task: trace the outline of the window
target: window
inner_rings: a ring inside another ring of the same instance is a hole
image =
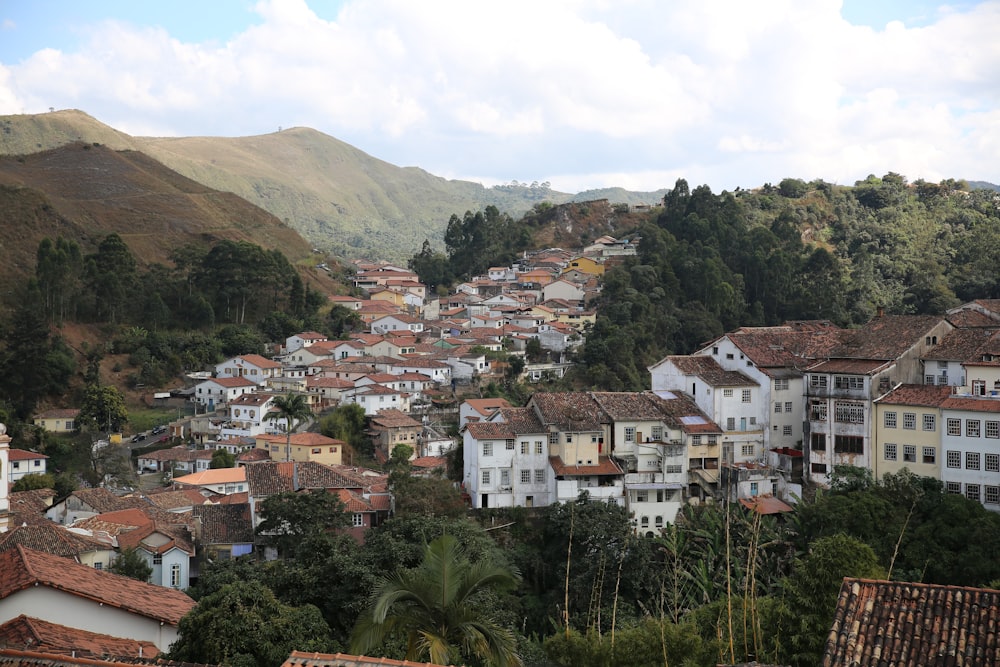
[[[838,401],[834,403],[835,411],[835,421],[839,423],[864,424],[864,405],[859,403],[853,403]]]
[[[505,446],[506,450],[513,451],[515,447],[515,440],[513,439],[506,439],[505,442]]]
[[[156,565],[161,565],[162,563],[162,554],[154,554],[153,559],[153,564]]]
[[[716,435],[711,435],[707,436],[707,444],[710,445],[717,445],[718,443],[718,436]]]
[[[835,376],[835,381],[834,385],[836,389],[861,390],[864,386],[864,382],[863,378],[855,376]]]
[[[558,432],[550,432],[549,435],[549,444],[558,444],[559,440],[559,436]]]
[[[965,489],[965,494],[968,499],[973,501],[980,502],[980,484],[966,484]]]
[[[907,413],[903,413],[903,428],[909,430],[915,430],[916,426],[916,417],[915,413]]]
[[[20,462],[16,461],[12,462],[12,468],[15,470],[19,469],[20,465]]]
[[[789,386],[789,381],[786,377],[785,379],[778,379],[774,380],[774,390],[779,391],[788,390]]]
[[[741,448],[741,452],[742,456],[747,457],[753,457],[755,453],[755,445],[751,443],[752,444],[743,444]]]
[[[502,469],[501,474],[500,483],[501,487],[510,487],[510,469]]]
[[[662,528],[664,524],[664,521],[663,516],[656,516],[654,522],[655,526],[658,528]]]
[[[759,495],[759,482],[751,482],[750,487],[750,495],[755,496]]]
[[[980,437],[980,427],[981,425],[979,420],[968,419],[966,422],[966,437]]]
[[[946,483],[946,492],[950,494],[961,494],[961,484],[957,482],[952,482],[950,481]]]
[[[636,492],[636,502],[648,502],[648,491],[644,490],[640,490]]]
[[[566,443],[572,443],[573,441],[573,435],[572,433],[568,433],[565,435],[565,439]]]
[[[312,448],[311,450],[311,454],[321,454],[321,448]]]
[[[352,513],[352,527],[364,527],[364,517],[363,513]]]
[[[925,464],[936,464],[936,449],[933,447],[923,447],[923,453],[922,462]]]
[[[525,441],[520,443],[520,450],[519,450],[521,455],[527,455],[529,452],[529,443]]]
[[[786,402],[785,404],[785,408],[784,408],[786,413],[791,413],[793,410],[793,403],[791,402]]]
[[[701,435],[692,435],[692,445],[700,445],[702,444],[701,439]]]
[[[775,402],[774,407],[774,411],[777,415],[778,414],[782,412],[782,403],[780,402]]]
[[[729,398],[733,396],[733,389],[729,388],[725,388],[727,389],[723,389],[723,396],[727,398]]]
[[[826,451],[826,434],[820,433],[812,433],[810,436],[810,448],[814,451]]]
[[[531,471],[527,469],[521,469],[520,472],[520,481],[522,484],[526,484],[530,483],[531,479]]]
[[[734,431],[735,429],[735,418],[733,417],[728,417],[727,420],[727,424],[726,429],[729,431]]]
[[[922,430],[932,432],[936,430],[936,419],[935,415],[931,414],[922,414]]]
[[[641,517],[641,527],[644,528],[648,528],[649,524],[649,518],[648,516],[645,516]]]
[[[784,425],[782,428],[782,435],[785,436],[791,436],[792,434],[792,426],[790,425]]]
[[[1000,438],[1000,421],[985,421],[985,437],[990,438]]]
[[[541,441],[535,441],[535,455],[539,455],[543,454],[544,448],[543,442]]]
[[[683,469],[681,464],[669,464],[664,467],[665,474],[678,474],[682,473]]]
[[[910,445],[904,445],[904,462],[916,462],[916,446]]]
[[[987,485],[985,488],[985,502],[988,504],[1000,504],[1000,486],[995,486]]]
[[[1000,454],[993,454],[987,453],[985,456],[985,470],[989,472],[1000,472]]]
[[[491,484],[491,470],[483,470],[482,473],[482,484],[487,485]]]
[[[827,470],[827,464],[813,463],[811,465],[811,472],[817,474],[826,474]]]
[[[751,389],[742,389],[742,403],[751,403]]]
[[[483,456],[492,456],[493,452],[493,442],[483,442]]]
[[[864,454],[864,438],[860,436],[855,436],[835,435],[834,451],[838,453],[859,454]]]
[[[946,424],[947,431],[947,435],[952,436],[961,436],[961,419],[949,418]]]
[[[535,483],[545,483],[546,479],[546,474],[545,469],[534,469],[534,479]]]
[[[636,430],[634,427],[624,427],[624,441],[627,443],[635,443]]]
[[[814,389],[825,389],[827,386],[827,376],[823,375],[810,375],[810,387]]]
[[[986,386],[985,381],[981,380],[974,380],[972,383],[972,394],[975,396],[985,396],[986,392]]]
[[[971,470],[980,470],[980,454],[977,452],[966,452],[966,469]]]
[[[101,570],[103,570],[103,563],[101,562],[95,562],[94,565],[94,569]]]
[[[884,414],[884,420],[883,418],[885,428],[897,428],[897,413],[894,411],[885,411]]]
[[[181,566],[178,564],[173,564],[170,568],[170,586],[175,588],[179,588],[181,584]]]
[[[810,404],[810,420],[815,421],[827,421],[827,403],[824,401],[812,401]]]
[[[893,443],[884,443],[884,459],[888,461],[893,461],[897,460],[897,445]]]
[[[946,466],[949,468],[961,468],[961,452],[952,450],[946,451]]]
[[[663,427],[659,425],[651,426],[651,436],[652,440],[658,442],[663,440]]]

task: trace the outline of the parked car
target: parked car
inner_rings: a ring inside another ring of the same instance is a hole
[[[131,443],[135,443],[143,441],[146,437],[146,433],[136,433],[131,439]]]
[[[163,433],[167,431],[167,427],[164,425],[158,425],[153,428],[151,432],[153,435],[157,435]]]

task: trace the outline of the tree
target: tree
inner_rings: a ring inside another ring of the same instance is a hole
[[[122,548],[109,568],[110,572],[145,582],[148,582],[153,573],[153,569],[142,555],[134,548]]]
[[[108,385],[103,386],[92,384],[86,387],[77,420],[82,424],[94,427],[102,431],[119,431],[128,420],[128,415],[123,393],[116,387]]]
[[[496,623],[477,599],[478,594],[489,589],[513,588],[520,581],[517,573],[485,561],[470,563],[456,537],[446,534],[435,539],[425,549],[423,562],[416,569],[400,571],[382,580],[374,591],[372,605],[359,619],[352,636],[351,652],[365,656],[391,638],[404,638],[407,645],[405,659],[417,661],[426,660],[439,665],[456,664],[475,659],[493,667],[514,667],[522,664],[517,652],[514,633]]]
[[[242,581],[228,584],[206,596],[179,622],[177,641],[171,645],[169,659],[194,663],[226,665],[233,667],[273,667],[282,663],[293,650],[312,652],[330,652],[332,648],[329,629],[318,609],[312,605],[293,606],[282,604],[264,584],[254,581]]]
[[[299,423],[312,417],[312,413],[303,394],[293,392],[277,397],[274,401],[272,410],[266,418],[273,421],[285,420],[286,439],[285,460],[291,460],[290,451],[290,436]]]
[[[235,455],[224,449],[216,449],[212,455],[209,467],[210,469],[225,468],[231,468],[235,466]]]
[[[51,474],[27,474],[18,479],[11,488],[11,492],[17,492],[41,489],[55,489],[56,483],[55,477]]]
[[[355,403],[340,405],[321,419],[320,430],[323,435],[346,442],[350,445],[353,451],[360,453],[363,458],[371,460],[374,456],[374,450],[372,442],[365,432],[367,418],[363,407]]]
[[[282,557],[293,557],[299,544],[308,537],[317,535],[333,529],[346,526],[348,518],[345,507],[338,497],[323,490],[317,490],[302,493],[288,492],[270,496],[261,505],[261,521],[257,529],[257,533],[265,543],[276,548]]]

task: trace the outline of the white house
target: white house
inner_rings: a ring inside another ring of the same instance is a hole
[[[1000,512],[1000,398],[969,396],[956,396],[941,403],[943,427],[941,434],[941,448],[944,453],[941,465],[941,478],[947,492],[964,494],[968,498],[982,504],[989,510]]]
[[[469,422],[462,428],[464,455],[463,486],[474,508],[511,507],[542,507],[554,502],[556,484],[549,461],[548,432],[530,408],[500,408],[486,421]]]
[[[191,486],[225,495],[247,491],[245,466],[234,468],[224,468],[208,469],[173,479],[176,485]]]
[[[404,403],[400,391],[378,384],[371,384],[366,386],[358,387],[343,392],[341,400],[342,403],[353,403],[362,407],[367,415],[375,415],[380,410],[388,408],[403,409]]]
[[[205,406],[210,410],[223,406],[239,396],[256,391],[259,385],[248,378],[240,376],[234,377],[223,376],[206,380],[195,385],[192,400],[200,405]]]
[[[311,331],[309,332],[302,332],[286,338],[284,349],[285,354],[290,353],[301,348],[306,347],[318,342],[323,342],[328,340],[326,335],[316,332]]]
[[[216,377],[243,377],[261,385],[270,378],[280,376],[282,372],[282,365],[277,362],[256,354],[248,354],[235,357],[217,365],[215,371]]]
[[[558,279],[542,287],[542,298],[545,302],[550,299],[563,299],[571,302],[582,303],[586,296],[586,292],[578,285],[570,281],[562,279]]]
[[[220,435],[224,438],[255,436],[268,432],[277,432],[284,424],[283,420],[268,420],[267,416],[271,409],[275,396],[267,393],[253,393],[243,395],[229,402],[227,409],[228,421],[222,426]]]
[[[422,319],[407,315],[401,314],[393,314],[384,316],[376,319],[371,322],[370,327],[373,333],[383,334],[390,331],[408,331],[415,334],[423,333],[424,327],[424,322]]]
[[[21,449],[9,449],[8,456],[8,481],[12,484],[21,478],[29,474],[46,474],[46,462],[48,457],[45,455]]]

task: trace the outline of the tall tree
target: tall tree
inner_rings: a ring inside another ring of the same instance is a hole
[[[453,535],[442,535],[427,545],[422,563],[415,570],[401,571],[382,580],[374,592],[372,605],[359,619],[352,637],[351,651],[361,655],[368,654],[392,637],[406,640],[406,660],[426,660],[439,665],[455,664],[474,659],[492,667],[514,667],[523,664],[517,653],[514,632],[496,623],[482,604],[477,604],[477,594],[492,588],[511,588],[517,585],[520,576],[515,572],[486,562],[471,563]]]
[[[303,394],[292,392],[275,398],[272,409],[266,418],[273,421],[285,420],[286,439],[285,460],[290,461],[290,437],[297,426],[302,422],[312,417],[312,413]]]

